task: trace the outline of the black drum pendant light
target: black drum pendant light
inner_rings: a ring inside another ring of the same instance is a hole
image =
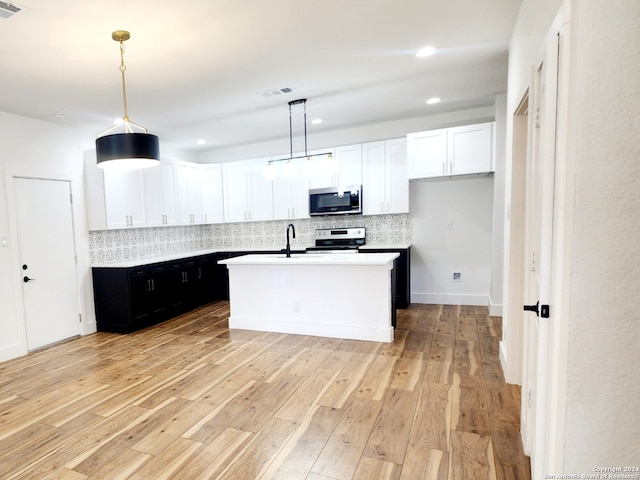
[[[130,32],[119,30],[112,33],[112,39],[120,43],[122,90],[123,95],[124,113],[121,123],[115,125],[100,133],[96,139],[97,166],[103,168],[109,168],[113,167],[130,169],[151,167],[159,164],[159,142],[158,137],[149,133],[147,129],[129,120],[128,116],[125,81],[124,42],[130,38]],[[124,129],[124,133],[113,133],[117,128]]]

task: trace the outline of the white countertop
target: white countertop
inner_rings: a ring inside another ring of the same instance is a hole
[[[293,254],[288,258],[283,254],[252,254],[219,261],[220,264],[235,265],[331,265],[353,266],[364,265],[368,266],[387,265],[392,262],[395,258],[399,257],[399,253],[356,253],[354,254],[301,254],[299,255]]]
[[[411,246],[410,242],[406,244],[399,244],[377,245],[364,245],[359,247],[359,250],[362,251],[370,249],[377,249],[375,250],[383,249],[387,250],[407,249],[411,247]]]

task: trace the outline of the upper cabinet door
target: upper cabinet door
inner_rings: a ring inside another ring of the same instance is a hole
[[[246,162],[242,161],[236,162],[222,163],[223,187],[224,222],[239,222],[248,221],[249,207],[249,188],[246,169]]]
[[[248,176],[249,192],[249,211],[247,220],[256,221],[260,221],[273,220],[274,216],[273,201],[273,183],[271,179],[267,178],[265,170],[269,159],[267,158],[248,160],[246,171]]]
[[[284,161],[274,163],[274,168],[276,168],[276,175],[273,181],[273,210],[274,219],[279,220],[283,220],[305,218],[309,217],[308,211],[309,203],[308,191],[309,181],[309,169],[313,168],[313,159],[308,161],[304,158],[298,158],[290,162]]]
[[[491,172],[492,140],[493,136],[492,131],[493,122],[480,124],[450,128],[448,131],[448,155],[450,163],[450,175],[458,175]]]
[[[436,177],[442,176],[447,174],[447,129],[439,129],[430,131],[411,133],[407,135],[407,157],[408,179],[414,179]]]
[[[203,219],[202,197],[201,186],[200,165],[187,162],[177,162],[177,181],[179,220],[180,224],[191,224],[202,223]]]
[[[204,223],[221,223],[224,221],[223,208],[222,176],[222,168],[221,164],[208,164],[200,166],[202,194],[203,216]]]
[[[363,214],[367,215],[382,214],[386,212],[387,202],[388,176],[385,159],[385,141],[367,143],[362,145],[362,163],[363,167],[362,172],[362,192]]]
[[[146,215],[144,193],[144,184],[141,170],[104,170],[104,177],[106,221],[107,228],[145,227],[146,223]]]
[[[385,141],[385,159],[386,195],[387,207],[385,213],[395,214],[397,213],[409,213],[409,183],[407,173],[407,142],[406,138],[402,138]]]
[[[340,187],[354,185],[362,185],[362,144],[356,144],[347,146],[337,147],[334,154],[337,164],[337,172],[334,181],[334,186]]]
[[[174,162],[163,160],[158,166],[150,168],[143,169],[145,202],[146,208],[147,226],[159,226],[174,225],[178,224],[177,187],[176,170],[176,166]]]

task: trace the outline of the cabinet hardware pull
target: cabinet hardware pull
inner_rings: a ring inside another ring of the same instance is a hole
[[[151,279],[151,282],[152,290],[155,291],[155,283],[154,279]]]
[[[200,267],[198,269],[198,279],[201,279],[202,277],[202,271]]]

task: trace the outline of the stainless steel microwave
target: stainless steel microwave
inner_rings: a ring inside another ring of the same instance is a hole
[[[309,190],[309,212],[311,216],[346,214],[358,214],[362,213],[362,197],[361,186],[356,185],[341,187],[333,187]]]

